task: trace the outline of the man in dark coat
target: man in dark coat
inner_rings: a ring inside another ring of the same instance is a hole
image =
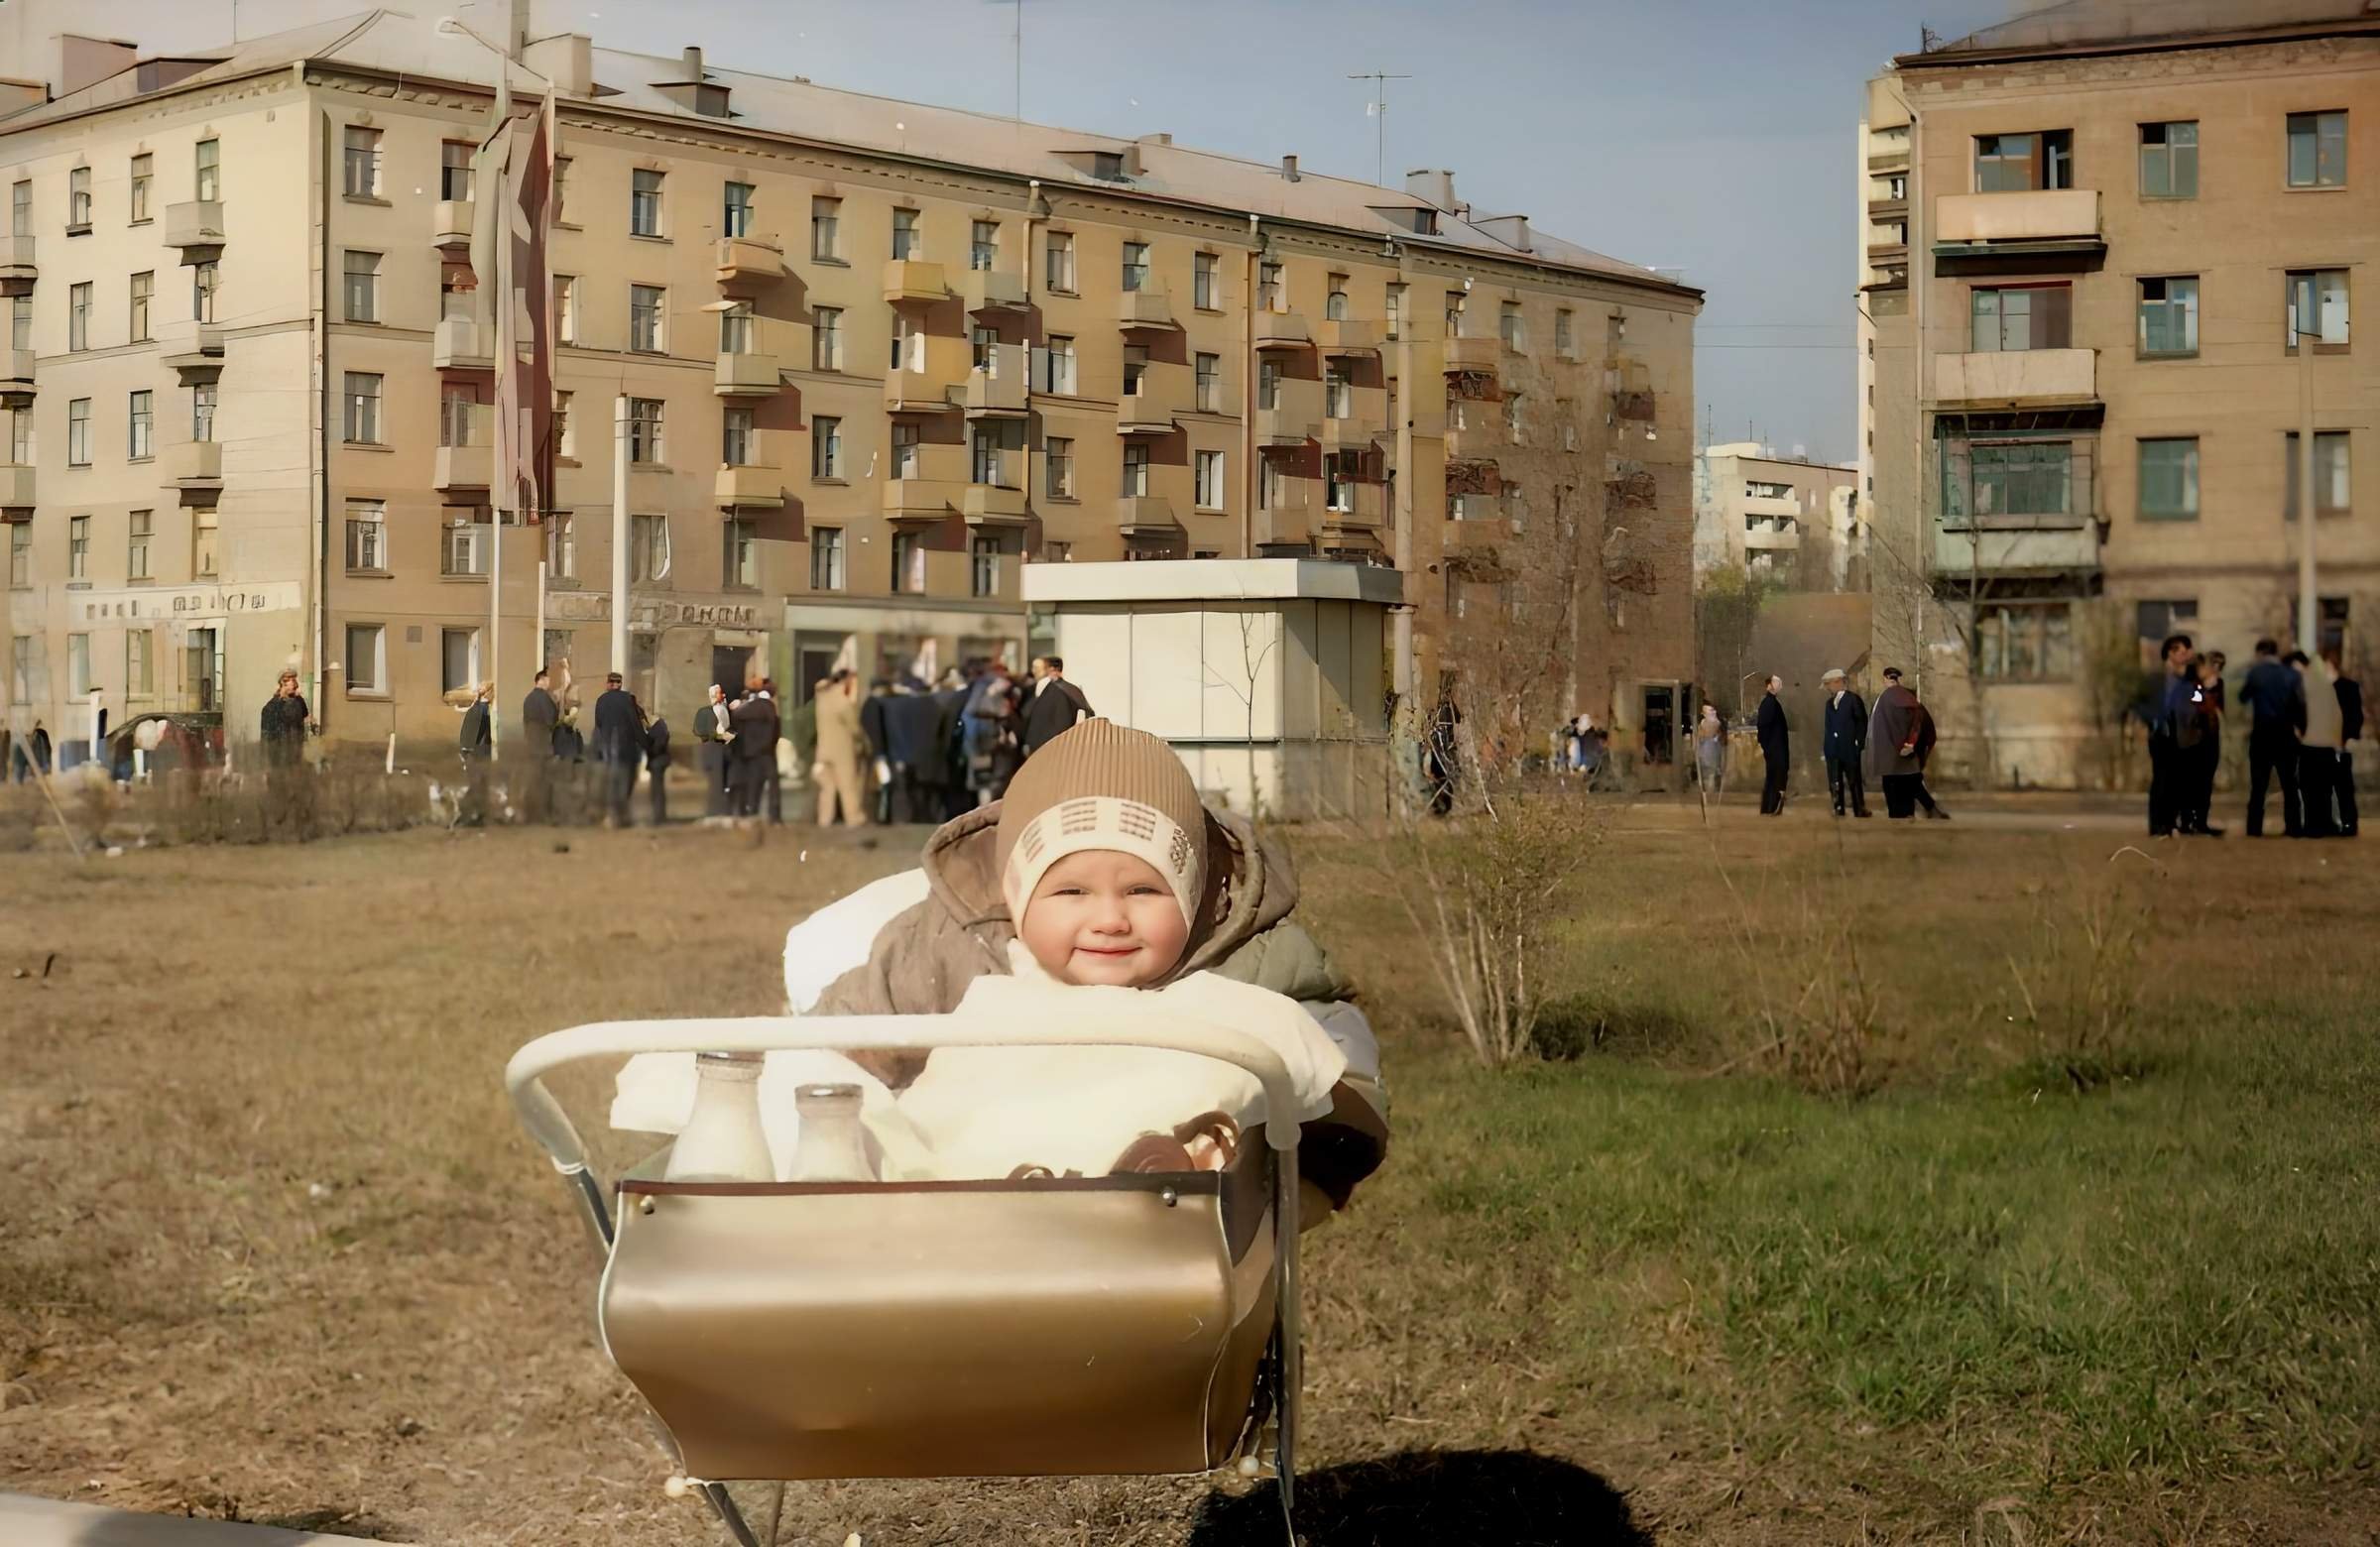
[[[868,797],[873,820],[880,825],[895,821],[894,779],[891,760],[890,706],[893,696],[893,687],[891,679],[879,677],[871,682],[868,696],[860,706],[860,724],[863,736],[875,753],[875,787]]]
[[[632,824],[629,807],[638,769],[643,760],[643,728],[634,697],[624,689],[622,673],[607,673],[605,691],[597,698],[594,714],[594,752],[603,770],[606,827],[625,828]]]
[[[1756,715],[1756,733],[1765,768],[1760,810],[1763,815],[1780,814],[1783,808],[1790,763],[1788,722],[1780,697],[1781,678],[1772,674],[1767,679],[1764,695]]]
[[[298,673],[292,669],[281,672],[274,696],[266,701],[260,715],[260,735],[267,774],[268,830],[277,821],[290,825],[304,839],[310,828],[310,786],[305,782],[302,761],[303,740],[311,717],[306,702],[298,691]],[[34,734],[36,762],[45,773],[49,767],[50,748],[47,732],[37,723]]]
[[[1876,775],[1886,801],[1888,819],[1911,819],[1921,803],[1930,819],[1948,819],[1925,788],[1922,774],[1935,741],[1935,725],[1914,690],[1904,684],[1902,671],[1895,665],[1882,673],[1886,683],[1870,718],[1865,751],[1868,772]]]
[[[2150,727],[2149,748],[2152,769],[2148,804],[2148,835],[2167,836],[2175,832],[2186,811],[2189,772],[2182,742],[2183,733],[2196,718],[2202,697],[2195,667],[2195,643],[2189,635],[2175,634],[2165,639],[2160,654],[2165,673],[2158,708]]]
[[[698,743],[698,768],[706,789],[705,816],[729,815],[731,808],[729,789],[731,725],[725,691],[721,684],[713,683],[708,690],[708,701],[695,713],[694,733]]]
[[[2249,837],[2262,837],[2267,786],[2278,775],[2286,834],[2296,836],[2301,832],[2303,811],[2299,780],[2298,734],[2307,722],[2302,678],[2280,660],[2277,643],[2269,638],[2257,641],[2252,663],[2239,694],[2250,715],[2249,738],[2250,787],[2246,811],[2246,832]]]
[[[654,713],[645,725],[644,747],[650,789],[650,812],[652,825],[658,829],[666,824],[666,774],[671,762],[669,727],[663,715]]]
[[[521,709],[522,772],[524,783],[523,817],[526,821],[540,822],[549,816],[550,770],[555,729],[559,720],[559,705],[549,689],[549,671],[541,668],[536,672]]]
[[[755,678],[748,682],[746,694],[729,705],[729,718],[733,733],[729,749],[731,770],[730,778],[735,813],[739,818],[757,819],[762,815],[766,783],[775,775],[774,753],[780,730],[776,705],[763,689],[762,680]]]
[[[1051,655],[1036,658],[1033,664],[1035,687],[1023,713],[1022,752],[1027,759],[1041,746],[1095,713],[1082,690],[1063,676],[1063,658]]]
[[[912,823],[940,823],[943,798],[941,787],[946,749],[941,737],[942,705],[908,681],[896,683],[892,696],[882,701],[881,722],[886,738],[883,755],[891,768],[889,821]]]
[[[1849,689],[1846,674],[1839,668],[1830,670],[1821,678],[1825,699],[1823,752],[1835,815],[1844,816],[1847,792],[1850,815],[1861,820],[1870,817],[1865,805],[1862,764],[1868,726],[1868,708],[1856,693]]]
[[[2364,721],[2363,698],[2359,682],[2344,673],[2341,651],[2336,645],[2321,652],[2334,674],[2334,689],[2341,711],[2341,745],[2333,760],[2338,835],[2348,837],[2357,836],[2359,829],[2350,748],[2362,737]]]

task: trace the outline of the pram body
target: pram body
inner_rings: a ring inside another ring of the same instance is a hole
[[[544,1077],[567,1063],[653,1052],[1029,1046],[1131,1046],[1193,1053],[1239,1066],[1263,1086],[1267,1114],[1295,1114],[1299,1104],[1278,1054],[1252,1035],[1153,1013],[1132,1022],[1004,1024],[981,1015],[770,1017],[598,1023],[540,1037],[514,1056],[507,1080],[521,1118],[579,1195],[606,1259],[597,1312],[606,1351],[646,1400],[683,1476],[706,1493],[740,1543],[758,1541],[726,1492],[727,1482],[1199,1473],[1238,1463],[1277,1475],[1285,1517],[1293,1483],[1298,1381],[1296,1122],[1252,1128],[1226,1171],[932,1182],[666,1182],[656,1157],[605,1188]]]

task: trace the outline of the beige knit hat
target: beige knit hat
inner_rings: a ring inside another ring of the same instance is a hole
[[[1138,857],[1164,877],[1188,921],[1196,923],[1205,878],[1205,813],[1190,774],[1164,739],[1095,717],[1071,728],[1035,751],[1008,786],[996,832],[995,854],[1012,919],[1018,921],[1042,875],[1061,858],[1086,850],[1111,850]]]

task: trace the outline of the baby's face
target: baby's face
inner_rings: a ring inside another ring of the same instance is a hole
[[[1170,888],[1160,874],[1139,858],[1114,851],[1090,850],[1067,855],[1045,871],[1027,903],[1018,935],[1041,968],[1062,982],[1078,985],[1146,986],[1163,977],[1179,960],[1187,943],[1188,925]]]

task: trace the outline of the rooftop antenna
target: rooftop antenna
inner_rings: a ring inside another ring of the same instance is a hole
[[[1375,71],[1350,73],[1347,78],[1373,81],[1375,86],[1374,99],[1368,106],[1368,114],[1375,118],[1375,185],[1384,186],[1384,147],[1385,83],[1390,80],[1401,80],[1415,78],[1410,74]]]

